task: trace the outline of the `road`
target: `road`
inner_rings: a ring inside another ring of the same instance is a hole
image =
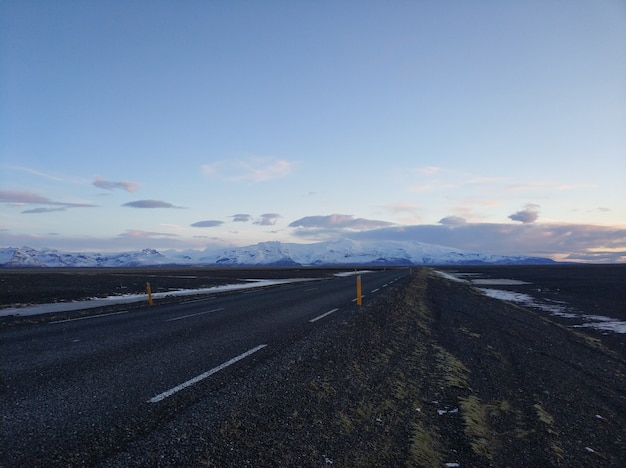
[[[354,276],[284,285],[242,293],[210,296],[205,299],[150,307],[5,329],[0,332],[2,413],[0,466],[49,466],[57,464],[92,464],[156,429],[175,415],[206,397],[206,390],[228,380],[229,376],[245,374],[323,324],[356,310]],[[408,268],[362,274],[363,300],[384,292],[387,286],[408,276]],[[222,398],[237,398],[225,394]]]

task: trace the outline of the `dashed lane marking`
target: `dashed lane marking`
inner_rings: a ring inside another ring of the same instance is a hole
[[[312,323],[325,317],[339,310],[338,308],[335,308],[321,315],[310,320],[308,321],[311,323]]]
[[[149,403],[157,403],[182,390],[205,379],[210,376],[239,361],[262,349],[268,345],[263,344],[255,347],[225,362],[214,368],[166,391],[148,400]]]
[[[217,308],[211,310],[187,315],[176,317],[170,319],[164,320],[167,322],[179,320],[187,318],[201,315],[219,311],[225,309],[223,308]]]

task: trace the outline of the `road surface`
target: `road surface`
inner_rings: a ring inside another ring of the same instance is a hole
[[[215,389],[235,376],[244,376],[270,356],[280,352],[321,326],[357,310],[355,276],[285,285],[229,295],[216,295],[199,300],[143,308],[7,328],[0,332],[2,413],[1,466],[45,466],[75,464],[93,465],[162,425],[209,395],[215,399]],[[408,268],[361,274],[363,300],[382,293],[394,282],[408,277]],[[220,394],[219,398],[237,400],[237,394]],[[213,402],[215,408],[225,407],[233,402]]]

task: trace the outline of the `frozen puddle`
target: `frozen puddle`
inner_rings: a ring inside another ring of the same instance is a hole
[[[510,279],[475,279],[470,282],[476,285],[518,285],[531,284],[531,283],[518,280]]]
[[[520,303],[528,307],[536,308],[550,313],[551,315],[569,319],[583,320],[585,323],[571,326],[577,328],[591,328],[618,333],[626,333],[626,322],[604,316],[567,312],[572,309],[560,303],[552,303],[538,302],[531,296],[526,294],[502,290],[483,288],[477,288],[486,295],[490,297],[507,301],[512,302]]]
[[[510,302],[523,304],[524,306],[541,310],[564,319],[583,320],[582,324],[570,325],[574,328],[591,328],[608,332],[621,333],[626,333],[626,322],[609,317],[597,315],[584,314],[573,309],[563,302],[534,298],[528,294],[500,289],[478,287],[476,288],[489,297]],[[480,274],[472,273],[450,273],[435,271],[439,275],[450,280],[467,283],[478,286],[490,285],[495,286],[524,285],[532,283],[511,279],[490,279],[476,278]]]
[[[448,273],[440,271],[434,271],[439,275],[447,279],[454,281],[474,284],[477,285],[515,285],[532,284],[527,282],[513,279],[509,279],[475,278],[482,275],[475,273],[459,273],[461,272]]]

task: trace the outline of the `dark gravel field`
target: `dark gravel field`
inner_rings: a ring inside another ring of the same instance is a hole
[[[117,454],[99,462],[98,466],[251,466],[327,466],[522,467],[555,466],[621,467],[626,465],[626,335],[572,326],[572,322],[526,306],[487,297],[469,284],[446,279],[426,268],[415,268],[411,277],[357,309],[335,316],[299,340],[284,353],[269,356],[247,374],[236,374],[220,383],[221,406],[207,397],[163,422],[159,429],[120,449]],[[511,278],[529,283],[498,287],[546,297],[584,313],[624,319],[626,265],[588,266],[452,267],[446,271],[477,273],[492,278]],[[291,276],[312,277],[309,269]]]
[[[219,268],[179,267],[174,268],[44,268],[0,269],[0,306],[15,304],[36,304],[78,300],[116,295],[146,293],[146,282],[150,283],[153,292],[162,292],[179,289],[205,288],[225,284],[242,282],[247,279],[274,279],[298,277],[316,278],[330,276],[335,272],[347,269],[309,268]]]

